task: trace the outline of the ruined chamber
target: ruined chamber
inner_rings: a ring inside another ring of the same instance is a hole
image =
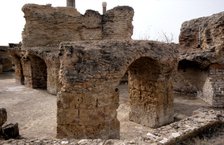
[[[224,88],[223,90],[224,81],[223,77],[224,73],[224,62],[223,58],[224,42],[224,12],[222,12],[208,17],[204,17],[187,21],[182,24],[180,36],[179,38],[180,46],[178,69],[178,72],[176,76],[176,81],[174,89],[179,92],[184,93],[192,93],[197,96],[201,98],[212,106],[215,107],[224,107]]]

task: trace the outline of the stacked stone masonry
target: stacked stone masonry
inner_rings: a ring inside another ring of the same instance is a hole
[[[132,8],[126,6],[122,7],[117,7],[111,10],[108,10],[106,14],[102,15],[95,11],[88,9],[84,15],[80,14],[77,10],[71,7],[59,7],[55,8],[48,5],[27,4],[22,9],[25,15],[26,22],[22,37],[23,38],[22,45],[12,45],[11,50],[16,69],[16,80],[20,83],[33,88],[47,89],[50,94],[57,94],[60,88],[60,84],[58,79],[58,75],[60,63],[58,57],[58,47],[61,42],[66,41],[95,40],[110,39],[131,39],[133,29],[132,22],[134,12]]]
[[[107,11],[104,15],[100,15],[98,12],[91,10],[87,10],[84,15],[80,14],[77,10],[71,7],[52,7],[48,5],[43,5],[27,4],[22,9],[25,15],[26,22],[24,30],[22,35],[23,37],[23,48],[37,47],[44,46],[57,46],[63,41],[93,40],[112,39],[131,39],[133,31],[132,21],[134,13],[134,11],[131,7],[125,6],[116,7],[113,9]]]
[[[132,41],[131,38],[133,31],[132,21],[134,13],[133,9],[127,6],[117,7],[108,11],[103,15],[88,9],[84,15],[80,14],[77,10],[71,7],[59,7],[55,8],[48,5],[43,5],[27,4],[22,9],[25,15],[26,23],[22,36],[23,38],[22,45],[13,45],[10,50],[15,66],[15,76],[17,81],[30,87],[34,88],[47,89],[49,93],[57,94],[57,137],[62,138],[100,138],[104,139],[113,138],[119,138],[120,124],[117,118],[117,109],[119,105],[119,90],[117,87],[123,76],[128,72],[128,81],[131,110],[129,114],[130,120],[143,125],[155,128],[169,123],[173,121],[173,80],[175,80],[174,89],[182,91],[180,87],[195,91],[201,98],[215,107],[224,107],[223,86],[223,57],[224,13],[216,14],[212,16],[197,19],[183,23],[180,36],[180,45],[163,43],[150,41]]]
[[[119,138],[119,128],[120,128],[116,110],[119,105],[119,91],[117,87],[121,79],[127,70],[129,75],[129,85],[131,112],[129,116],[131,121],[152,127],[158,127],[173,121],[173,106],[172,83],[172,74],[176,66],[176,45],[147,41],[84,41],[86,42],[63,43],[61,45],[61,52],[60,80],[62,84],[62,88],[58,95],[57,132],[57,136],[60,138],[66,137],[83,138]]]
[[[224,61],[223,57],[224,43],[224,12],[223,12],[210,16],[196,19],[184,22],[182,25],[179,40],[180,45],[179,54],[179,58],[178,73],[176,76],[175,81],[174,90],[188,92],[196,94],[201,98],[214,107],[224,107],[223,86],[224,82],[223,77],[224,73],[223,67]],[[192,89],[194,91],[188,91]]]

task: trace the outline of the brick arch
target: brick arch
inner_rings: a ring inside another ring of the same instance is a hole
[[[175,67],[175,52],[173,52],[173,48],[168,45],[153,43],[148,41],[144,42],[140,41],[132,42],[127,41],[123,42],[103,41],[98,43],[88,42],[64,43],[61,47],[61,55],[60,77],[62,84],[62,90],[58,93],[57,128],[57,137],[61,138],[65,137],[82,138],[120,138],[120,124],[117,118],[117,109],[119,105],[119,92],[116,86],[119,84],[120,80],[127,70],[129,70],[129,78],[132,83],[131,87],[132,89],[131,96],[134,109],[138,104],[139,110],[133,110],[130,114],[130,119],[141,124],[153,127],[157,127],[170,122],[173,120],[172,78],[171,80],[172,72]],[[135,88],[135,84],[140,85],[144,80],[147,84]],[[141,110],[140,116],[134,112]],[[142,91],[144,95],[135,95]],[[154,91],[150,93],[147,92],[148,89]]]

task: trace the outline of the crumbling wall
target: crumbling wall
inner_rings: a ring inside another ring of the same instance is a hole
[[[66,137],[79,138],[119,138],[119,131],[120,127],[116,110],[119,105],[119,90],[117,87],[121,79],[128,70],[129,76],[129,86],[131,110],[129,119],[140,124],[152,127],[157,127],[173,121],[173,106],[172,83],[172,74],[176,67],[176,56],[175,45],[146,41],[100,41],[92,42],[84,41],[86,42],[65,43],[61,44],[61,52],[60,80],[62,84],[61,90],[58,94],[57,129],[57,136],[60,138]]]
[[[224,36],[223,38],[224,32],[224,12],[220,12],[222,13],[219,13],[206,17],[199,18],[184,22],[181,27],[181,30],[179,38],[179,42],[181,46],[190,49],[190,48],[197,49],[195,48],[208,49],[220,49],[224,47]]]
[[[204,100],[210,104],[215,107],[224,107],[224,76],[224,64],[211,64],[209,68],[209,77],[207,79],[205,84],[204,85],[203,90],[202,94],[203,93],[200,97]]]
[[[224,12],[220,12],[222,13],[215,14],[211,16],[199,18],[184,22],[182,25],[179,39],[180,45],[179,62],[185,61],[186,65],[190,65],[192,61],[193,62],[199,65],[195,67],[191,67],[191,70],[187,70],[179,69],[179,74],[186,80],[190,82],[194,81],[196,83],[190,83],[195,87],[197,91],[197,95],[214,107],[224,107],[224,101],[223,92],[221,87],[224,82],[223,78],[224,76],[222,66],[224,61],[223,57],[224,43]],[[183,87],[187,86],[182,83]]]
[[[25,15],[26,23],[23,33],[23,47],[50,46],[57,46],[60,42],[65,41],[93,40],[112,39],[131,39],[133,29],[132,22],[134,12],[132,8],[125,6],[117,7],[113,9],[107,11],[104,15],[100,15],[98,12],[91,10],[87,10],[85,14],[81,15],[77,10],[71,7],[56,7],[56,8],[46,5],[27,4],[22,9]]]
[[[97,12],[92,10],[87,10],[85,14],[81,15],[77,10],[71,7],[58,7],[54,8],[49,5],[45,5],[27,4],[23,8],[24,15],[26,22],[22,36],[23,39],[21,48],[17,51],[17,55],[13,55],[16,63],[16,75],[17,81],[30,87],[37,88],[46,88],[43,84],[47,81],[47,90],[51,93],[56,94],[59,89],[60,85],[58,79],[58,75],[60,63],[59,61],[58,54],[54,51],[58,51],[58,46],[61,42],[66,41],[94,40],[111,39],[131,39],[132,31],[132,21],[134,13],[133,9],[129,7],[125,6],[121,7],[117,7],[109,11],[103,15],[101,15]],[[40,70],[40,66],[46,62],[47,71],[42,72]],[[47,74],[47,78],[43,77],[40,78],[39,74],[44,74],[44,72],[48,73]],[[36,60],[41,60],[43,63],[37,64]]]

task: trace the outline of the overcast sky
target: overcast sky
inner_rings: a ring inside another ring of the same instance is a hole
[[[184,21],[199,17],[206,16],[223,11],[224,11],[224,0],[80,0],[76,0],[76,7],[82,14],[88,9],[92,9],[98,11],[102,14],[102,2],[106,1],[109,9],[119,5],[127,5],[133,7],[135,11],[134,19],[133,23],[134,29],[133,39],[144,39],[163,40],[163,32],[170,38],[172,33],[175,42],[178,42],[178,38],[181,25]],[[21,9],[23,5],[27,3],[46,4],[52,4],[52,6],[66,6],[66,0],[0,0],[0,15],[1,21],[0,26],[0,45],[8,45],[8,43],[18,43],[21,39],[21,33],[23,29],[25,22]]]

